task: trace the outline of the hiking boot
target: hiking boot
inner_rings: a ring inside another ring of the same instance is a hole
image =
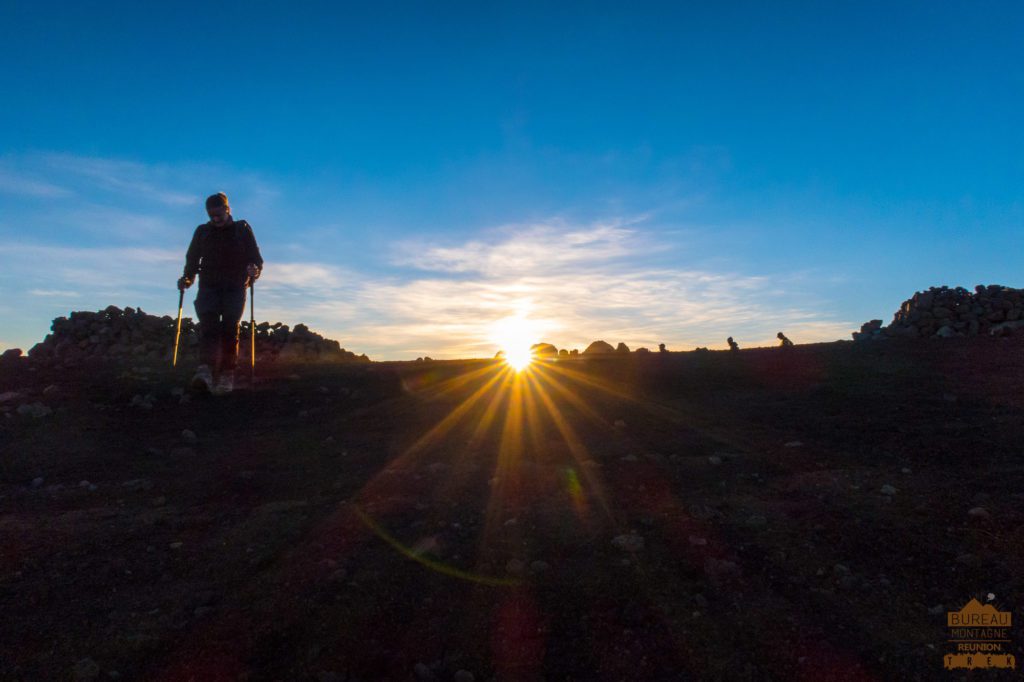
[[[213,380],[211,371],[209,366],[204,364],[199,366],[191,382],[191,387],[196,390],[209,391],[213,388]]]
[[[234,375],[233,371],[225,371],[218,377],[214,391],[216,394],[223,394],[230,393],[234,387]]]

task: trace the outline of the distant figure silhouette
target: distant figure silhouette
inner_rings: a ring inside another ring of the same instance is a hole
[[[785,336],[783,332],[779,331],[777,337],[780,341],[780,347],[785,348],[791,347],[794,345],[792,341]]]
[[[659,352],[663,353],[667,352],[666,347],[664,343],[660,343],[662,344],[659,344]]]
[[[727,338],[727,342],[729,346],[730,351],[735,351],[733,352],[740,350],[738,345],[731,336]]]

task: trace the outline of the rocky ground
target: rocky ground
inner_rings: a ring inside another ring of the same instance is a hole
[[[1015,613],[1009,650],[1024,661],[1024,343],[1020,336],[822,344],[783,349],[631,355],[544,363],[517,378],[494,361],[267,365],[253,388],[221,397],[193,397],[180,392],[191,368],[95,363],[60,370],[11,359],[0,370],[0,679],[238,680],[745,679],[849,680],[968,679],[967,673],[945,671],[946,615],[974,597]],[[1016,673],[983,670],[981,674],[1005,680]]]

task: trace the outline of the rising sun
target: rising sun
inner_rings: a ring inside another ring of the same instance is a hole
[[[504,358],[506,363],[516,371],[521,371],[527,367],[533,360],[533,353],[528,342],[520,344],[506,344]]]
[[[528,367],[535,359],[532,347],[541,332],[536,322],[523,315],[516,315],[501,319],[492,324],[490,338],[500,346],[502,355],[506,364],[517,372],[521,371]]]

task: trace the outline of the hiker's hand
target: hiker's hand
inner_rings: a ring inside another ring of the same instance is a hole
[[[184,276],[178,279],[177,288],[182,291],[188,288],[193,284],[193,280]]]
[[[259,267],[255,264],[251,263],[247,265],[247,272],[248,276],[254,280],[259,278],[261,271]]]

